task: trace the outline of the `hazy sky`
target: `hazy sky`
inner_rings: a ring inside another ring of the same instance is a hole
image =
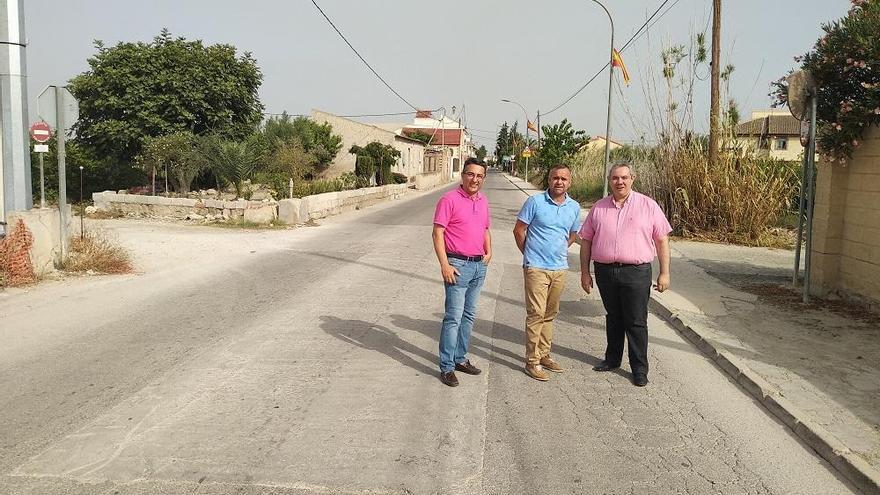
[[[402,95],[419,108],[465,109],[464,117],[478,140],[491,149],[497,124],[523,119],[522,109],[499,100],[505,98],[521,102],[533,118],[538,109],[546,113],[567,98],[607,61],[610,28],[604,12],[590,0],[473,1],[317,0],[321,7],[373,67]],[[340,114],[390,113],[410,110],[368,71],[308,0],[212,0],[47,0],[26,3],[30,106],[34,116],[38,93],[48,84],[62,82],[87,69],[87,58],[95,52],[92,40],[99,39],[110,45],[120,41],[150,40],[165,26],[175,35],[212,43],[227,43],[254,54],[265,77],[259,94],[267,112],[309,113],[313,107]],[[723,63],[736,66],[729,87],[745,118],[751,110],[769,107],[768,85],[795,65],[792,58],[808,50],[821,33],[820,24],[843,16],[849,8],[849,0],[723,0]],[[622,55],[634,81],[617,92],[612,137],[628,142],[653,131],[648,101],[665,101],[666,89],[650,81],[659,74],[661,49],[672,44],[687,44],[692,35],[707,28],[712,0],[671,0],[671,9]],[[564,107],[542,117],[542,125],[566,118],[592,135],[604,134],[608,79],[606,72]],[[663,0],[604,0],[615,21],[617,46],[621,47]],[[703,67],[694,88],[695,126],[700,130],[707,128],[708,69]],[[407,116],[372,119],[385,122],[404,122]]]

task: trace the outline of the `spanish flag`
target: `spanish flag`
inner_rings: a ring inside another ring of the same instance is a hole
[[[611,65],[620,69],[621,70],[624,82],[628,86],[630,83],[630,77],[618,50],[613,49]]]
[[[527,120],[527,128],[532,131],[536,133],[538,132],[538,130],[536,126],[529,120]]]

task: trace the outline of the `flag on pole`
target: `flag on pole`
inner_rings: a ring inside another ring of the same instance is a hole
[[[537,133],[538,131],[537,127],[529,120],[527,120],[527,128],[532,131]]]
[[[624,83],[628,86],[630,83],[630,77],[618,50],[613,49],[612,56],[612,67],[616,67],[620,69],[623,77]]]

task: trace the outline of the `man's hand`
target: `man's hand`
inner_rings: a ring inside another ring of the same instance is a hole
[[[482,261],[484,264],[488,265],[492,257],[492,253],[490,252],[488,252],[483,256]]]
[[[657,281],[654,287],[658,292],[663,292],[669,288],[670,284],[670,278],[669,274],[660,274],[657,279]]]
[[[456,268],[449,264],[444,264],[446,265],[441,265],[441,274],[445,283],[452,284],[456,284],[456,276],[461,274]]]
[[[587,294],[590,294],[592,289],[593,283],[592,277],[588,271],[584,271],[581,276],[581,285]]]

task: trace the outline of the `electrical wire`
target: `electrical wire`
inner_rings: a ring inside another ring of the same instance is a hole
[[[402,101],[414,110],[418,110],[419,109],[406,99],[387,82],[385,80],[361,55],[341,32],[321,8],[315,0],[311,0],[313,4],[320,13],[343,40],[357,56],[382,83]]]
[[[558,110],[568,103],[584,90],[588,86],[610,65],[610,59],[575,92],[559,104],[549,111],[542,113],[542,115],[548,115]],[[622,52],[628,47],[640,36],[647,31],[646,27],[671,0],[664,0],[652,14],[622,47],[619,51]],[[676,0],[677,3],[681,0]]]

